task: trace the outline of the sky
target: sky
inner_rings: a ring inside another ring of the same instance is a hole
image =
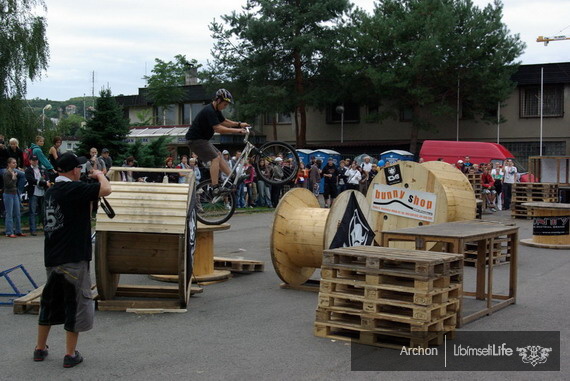
[[[27,99],[44,98],[60,101],[91,94],[93,87],[96,96],[102,88],[109,87],[114,95],[130,95],[138,93],[138,88],[146,85],[143,76],[151,73],[156,58],[166,61],[173,60],[175,55],[182,54],[206,66],[214,42],[207,26],[214,20],[221,21],[221,15],[241,10],[246,0],[185,1],[175,0],[148,1],[132,0],[99,0],[95,1],[47,0],[47,12],[38,12],[47,17],[47,35],[50,48],[49,67],[40,80],[28,84]],[[570,62],[570,40],[551,42],[548,46],[535,42],[538,36],[570,35],[570,0],[504,0],[504,22],[513,34],[518,34],[527,46],[520,60],[524,64]],[[351,0],[354,4],[370,12],[374,9],[374,0]],[[472,0],[476,6],[484,6],[492,2],[488,0]],[[92,81],[94,71],[94,87]]]

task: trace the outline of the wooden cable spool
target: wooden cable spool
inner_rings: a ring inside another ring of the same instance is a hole
[[[381,185],[383,189],[389,189],[407,191],[407,190],[425,192],[432,195],[436,200],[432,218],[432,221],[428,221],[396,214],[377,211],[373,211],[376,216],[374,230],[377,242],[381,244],[381,231],[390,230],[463,220],[470,220],[475,218],[476,208],[476,202],[472,187],[467,178],[458,170],[449,164],[440,162],[428,162],[421,164],[409,161],[401,161],[393,165],[383,168],[374,178],[368,189],[367,196],[368,202],[373,205],[376,189],[375,184]],[[387,168],[398,167],[400,179],[388,176],[397,176],[388,174]],[[398,243],[398,248],[413,248],[404,243]]]
[[[369,225],[373,226],[373,216],[370,212],[369,204],[364,196],[358,191],[345,191],[338,196],[330,209],[321,208],[313,193],[306,189],[300,188],[295,188],[286,193],[275,210],[275,214],[270,243],[271,257],[275,270],[280,278],[289,285],[298,286],[309,280],[315,269],[321,267],[323,250],[329,248],[344,214],[351,194],[355,195],[359,207],[368,220]]]
[[[157,274],[178,276],[178,288],[171,290],[153,290],[148,286],[144,292],[128,289],[129,294],[143,297],[153,295],[157,292],[164,293],[163,297],[179,299],[179,306],[183,308],[187,305],[191,290],[190,286],[193,267],[197,225],[195,207],[194,179],[188,184],[165,184],[112,182],[113,193],[106,197],[116,211],[116,217],[110,220],[100,208],[97,215],[95,254],[95,266],[98,294],[102,301],[110,300],[120,295],[118,289],[126,290],[129,286],[119,286],[120,274]]]

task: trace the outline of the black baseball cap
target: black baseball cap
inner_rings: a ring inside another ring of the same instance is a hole
[[[79,157],[73,153],[67,152],[60,156],[60,157],[57,161],[57,168],[56,168],[58,172],[63,173],[68,172],[81,165],[87,163],[87,158],[83,157]]]
[[[38,156],[34,155],[33,155],[29,157],[29,160],[32,161],[36,161],[38,160]]]
[[[109,153],[109,150],[107,148],[103,148],[102,151],[102,153]]]

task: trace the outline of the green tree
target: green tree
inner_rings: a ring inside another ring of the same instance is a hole
[[[419,130],[434,127],[427,121],[435,115],[455,115],[458,96],[464,118],[479,116],[496,108],[497,102],[505,100],[516,85],[509,79],[517,69],[519,63],[515,61],[524,50],[525,44],[521,42],[518,35],[512,35],[502,21],[502,3],[497,0],[483,8],[475,7],[471,0],[383,0],[378,2],[372,14],[357,10],[353,16],[353,29],[344,42],[346,58],[344,69],[349,72],[364,91],[357,91],[361,100],[373,98],[380,99],[385,109],[392,110],[396,113],[403,109],[413,110],[412,126],[410,133],[410,151],[416,153]]]
[[[87,122],[85,129],[81,130],[80,138],[80,142],[77,153],[87,155],[91,147],[96,147],[100,153],[102,148],[108,148],[112,157],[118,157],[125,149],[127,144],[124,141],[129,132],[129,121],[123,116],[123,112],[121,108],[116,102],[109,89],[105,89],[100,92],[100,96],[97,100],[94,113],[93,118]]]
[[[41,72],[47,68],[49,53],[46,31],[46,18],[35,15],[35,11],[42,8],[46,10],[44,0],[0,0],[0,116],[0,129],[6,136],[18,138],[22,144],[36,133],[37,123],[23,99],[26,93],[26,86],[27,80],[34,80],[40,77]]]
[[[132,156],[137,160],[136,167],[154,168],[163,167],[167,154],[166,145],[171,141],[172,137],[160,136],[159,138],[152,140],[149,144],[145,145],[139,140],[135,141],[134,143],[127,146],[123,154],[119,155],[115,161],[119,166],[128,156]]]
[[[238,95],[238,106],[240,115],[249,116],[265,113],[286,112],[294,112],[297,130],[296,141],[298,147],[305,147],[307,126],[306,113],[307,106],[322,104],[320,87],[322,83],[316,79],[322,74],[323,65],[334,43],[338,40],[339,24],[351,7],[349,0],[249,0],[241,13],[233,12],[222,17],[223,23],[211,22],[210,29],[216,42],[212,52],[214,59],[208,69],[207,75],[210,80],[214,78],[223,83]]]
[[[80,131],[83,124],[86,120],[81,116],[76,114],[72,114],[60,120],[57,127],[57,133],[61,136],[76,136]]]
[[[155,65],[152,70],[152,75],[143,77],[147,82],[147,94],[157,108],[162,111],[162,123],[165,123],[166,112],[172,105],[180,102],[183,98],[186,90],[182,87],[185,83],[185,76],[187,71],[191,68],[198,68],[202,65],[197,64],[197,60],[188,61],[184,55],[175,55],[175,60],[166,62],[156,58]]]

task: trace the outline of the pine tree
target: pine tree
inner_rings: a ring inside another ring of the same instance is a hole
[[[124,140],[129,133],[129,120],[123,116],[123,111],[111,94],[111,90],[105,89],[100,92],[100,96],[97,100],[93,118],[87,122],[86,128],[80,132],[80,143],[78,149],[78,154],[83,155],[88,155],[90,148],[93,147],[97,148],[100,153],[103,147],[109,149],[111,157],[117,158],[125,151],[127,144]]]

